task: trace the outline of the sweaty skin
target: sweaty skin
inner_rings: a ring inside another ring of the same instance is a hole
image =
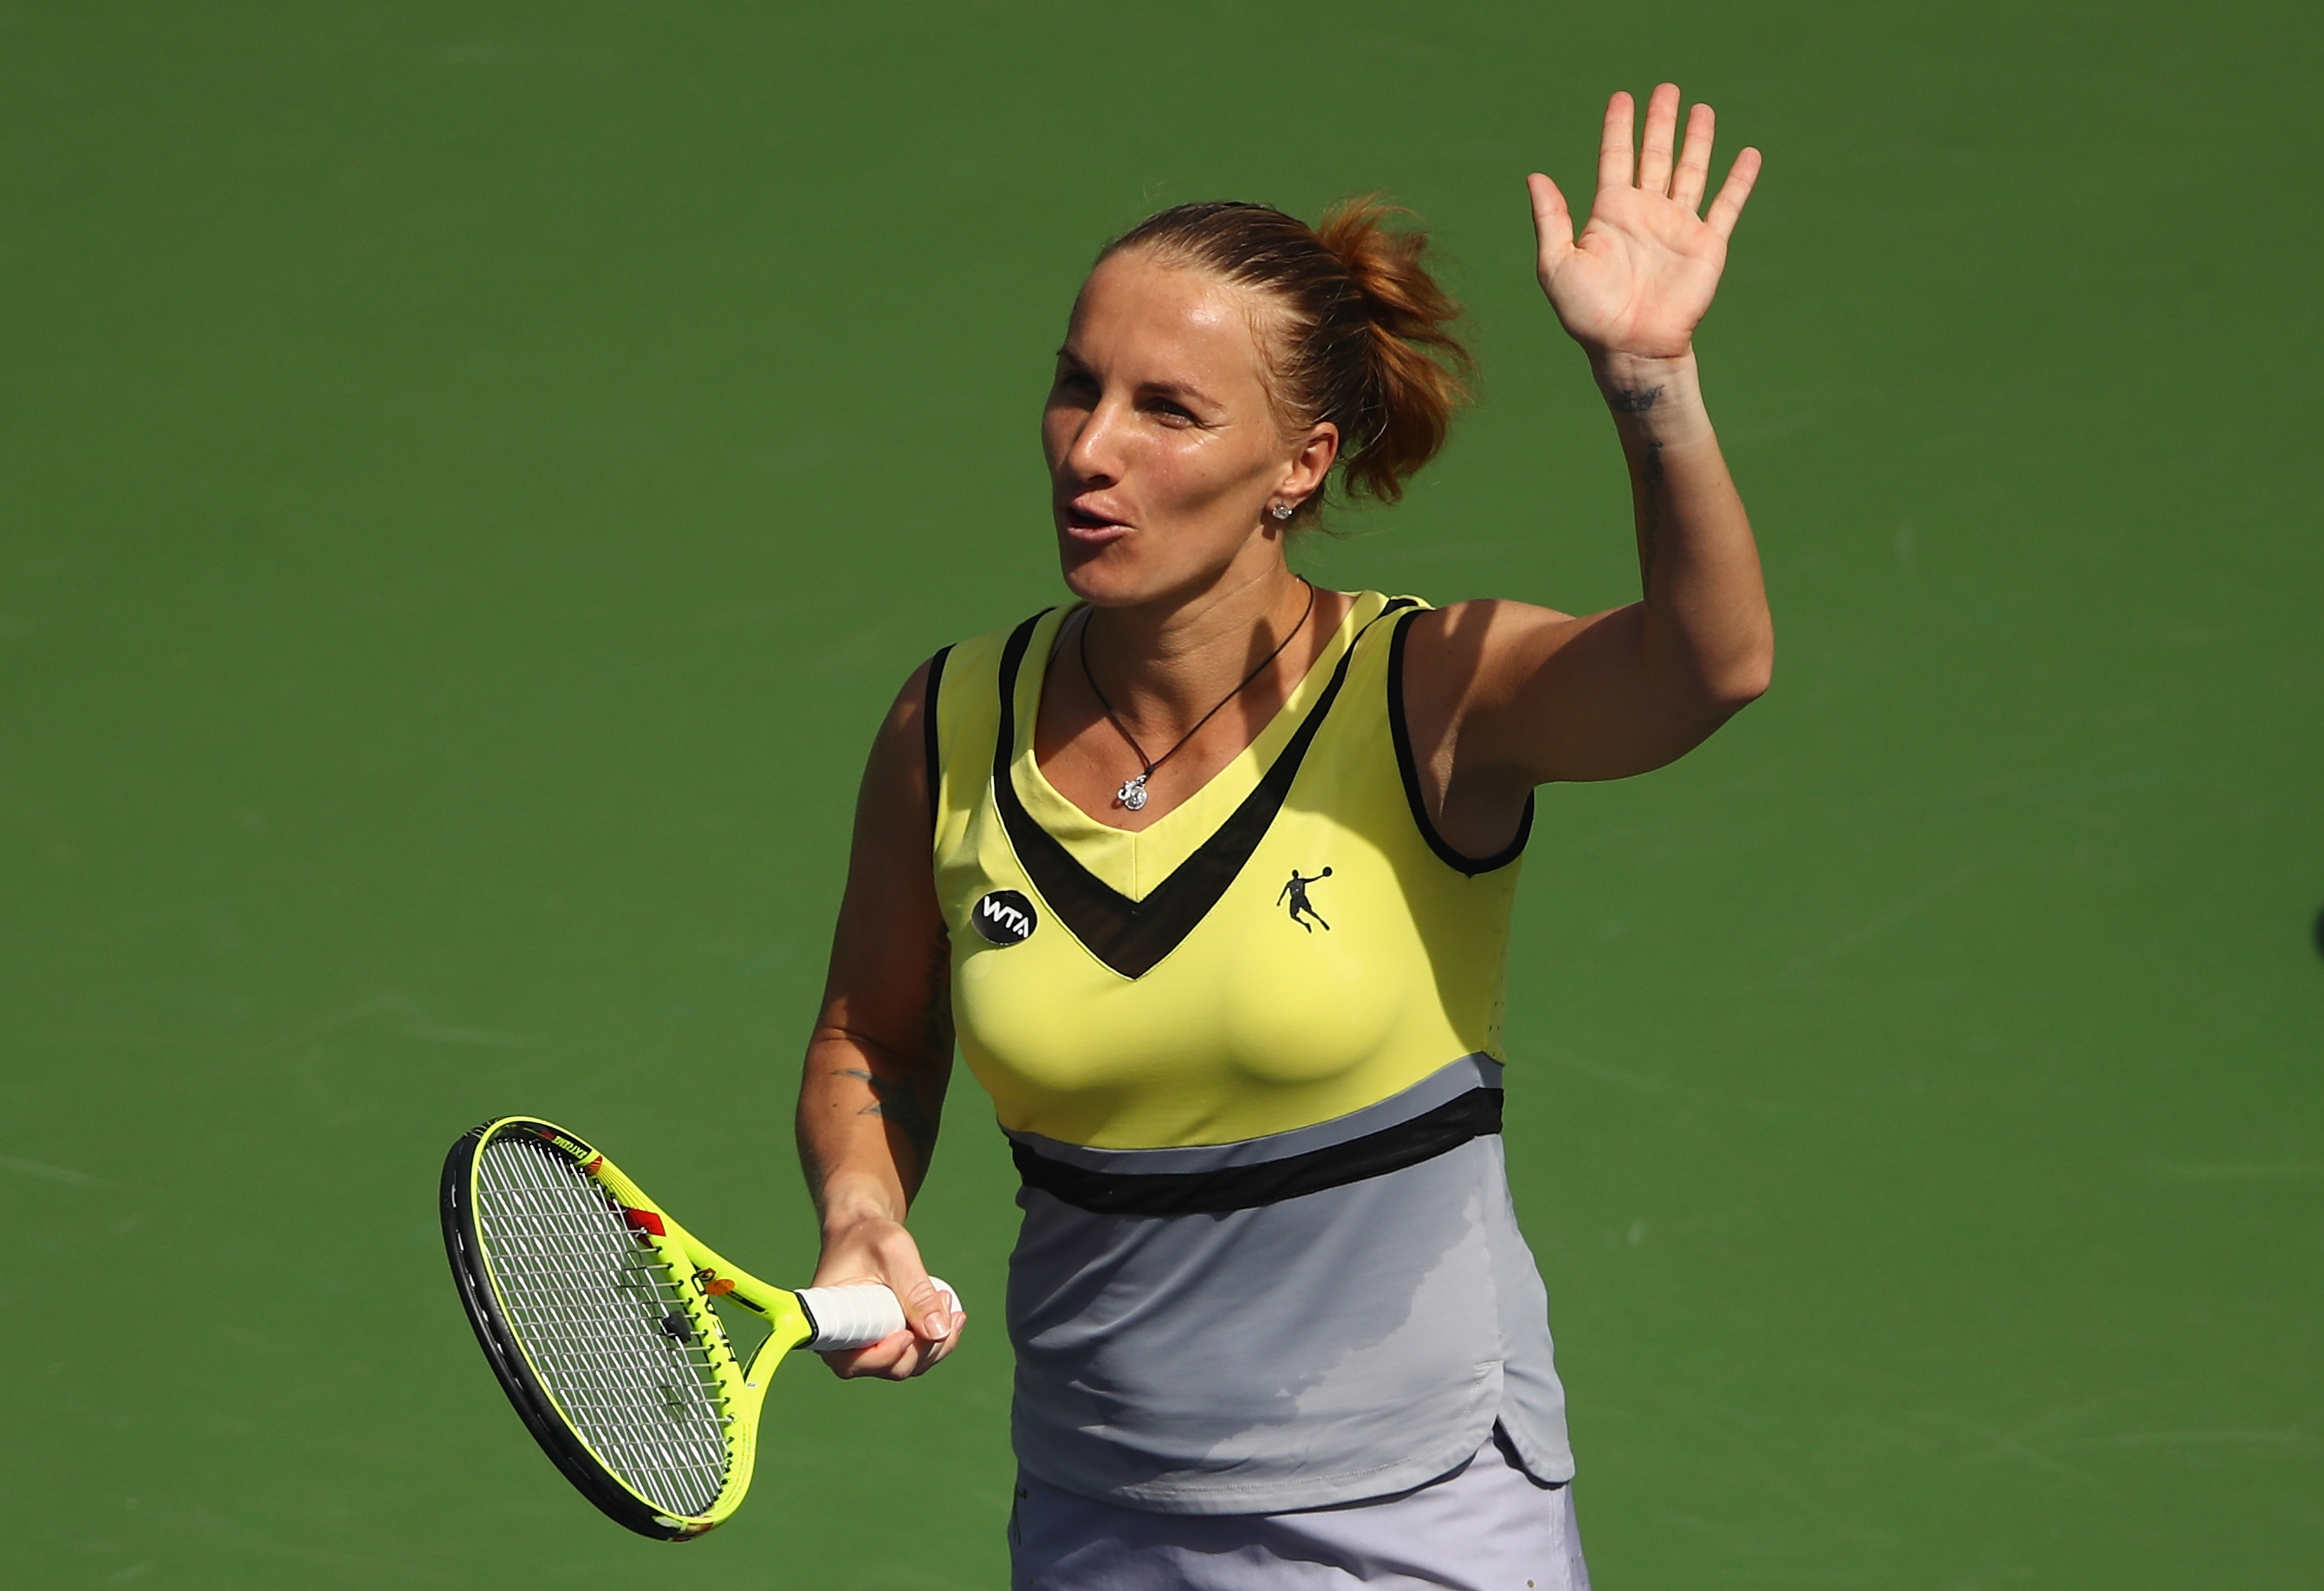
[[[1761,166],[1757,150],[1743,150],[1706,211],[1714,117],[1699,103],[1678,136],[1679,90],[1665,83],[1650,97],[1641,137],[1628,93],[1609,102],[1591,212],[1578,238],[1563,197],[1545,175],[1530,176],[1539,279],[1554,311],[1589,358],[1629,467],[1643,597],[1621,607],[1580,617],[1509,599],[1456,603],[1415,620],[1406,658],[1406,705],[1425,806],[1446,843],[1478,856],[1507,845],[1536,784],[1627,777],[1680,757],[1767,688],[1775,647],[1755,542],[1703,404],[1691,337],[1714,297],[1731,234]],[[1267,387],[1272,305],[1257,291],[1130,250],[1094,268],[1074,306],[1040,426],[1063,578],[1084,607],[1060,633],[1060,647],[1086,643],[1092,670],[1132,735],[1145,745],[1171,745],[1280,643],[1284,650],[1148,782],[1148,805],[1133,813],[1115,800],[1134,763],[1078,667],[1047,671],[1033,743],[1043,775],[1095,820],[1133,832],[1157,821],[1250,745],[1322,652],[1351,599],[1321,590],[1310,615],[1272,506],[1301,504],[1323,486],[1342,441],[1333,424],[1286,430]],[[907,680],[872,744],[821,1014],[807,1049],[796,1130],[825,1236],[816,1285],[881,1280],[903,1299],[910,1327],[867,1348],[825,1355],[838,1374],[908,1378],[945,1356],[965,1323],[929,1281],[904,1217],[933,1152],[952,1062],[948,944],[932,880],[923,743],[924,667]],[[1304,928],[1321,921],[1296,876],[1282,898]]]

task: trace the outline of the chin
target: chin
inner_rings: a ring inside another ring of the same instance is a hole
[[[1060,532],[1059,543],[1062,580],[1076,598],[1096,606],[1131,606],[1160,595],[1166,585],[1130,550],[1130,538],[1093,548],[1075,541]]]

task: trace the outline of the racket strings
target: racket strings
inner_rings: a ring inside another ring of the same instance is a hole
[[[522,1138],[497,1138],[482,1146],[476,1175],[478,1230],[505,1312],[542,1383],[567,1420],[613,1473],[633,1490],[675,1515],[699,1515],[716,1500],[727,1476],[726,1415],[713,1365],[714,1350],[696,1329],[670,1274],[630,1233],[617,1207],[596,1183],[554,1152]]]

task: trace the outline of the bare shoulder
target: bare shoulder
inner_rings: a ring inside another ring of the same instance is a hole
[[[1505,598],[1480,598],[1425,611],[1411,621],[1406,662],[1406,696],[1417,711],[1431,704],[1448,713],[1477,699],[1500,697],[1517,687],[1570,636],[1578,622],[1573,615],[1536,605]]]
[[[917,729],[920,726],[927,708],[929,680],[936,660],[932,657],[914,669],[899,689],[890,709],[883,727],[901,726]]]
[[[1465,600],[1423,611],[1412,623],[1416,633],[1432,632],[1443,635],[1479,631],[1510,633],[1538,629],[1572,622],[1572,615],[1538,605],[1505,598],[1489,597]]]
[[[874,810],[918,811],[926,807],[928,789],[927,745],[927,687],[933,661],[929,660],[914,670],[900,687],[887,711],[873,739],[864,774],[861,811],[867,814]]]

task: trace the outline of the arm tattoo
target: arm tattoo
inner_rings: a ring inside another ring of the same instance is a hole
[[[1643,585],[1649,583],[1657,554],[1662,516],[1661,490],[1666,478],[1661,458],[1662,442],[1649,435],[1640,438],[1642,452],[1637,462],[1634,492],[1637,498],[1637,527]],[[1665,391],[1664,384],[1651,385],[1617,387],[1608,393],[1609,403],[1618,415],[1635,417],[1645,416],[1656,406]]]
[[[875,1097],[857,1114],[881,1117],[904,1137],[917,1158],[923,1177],[932,1162],[945,1087],[954,1042],[950,992],[949,937],[940,935],[932,948],[927,967],[928,990],[926,1011],[923,1057],[936,1068],[932,1079],[934,1114],[925,1105],[910,1080],[880,1076],[866,1068],[836,1068],[835,1075],[861,1080]]]
[[[825,1189],[829,1179],[829,1169],[816,1150],[802,1119],[795,1133],[796,1142],[803,1172],[810,1197],[820,1216],[825,1207]]]
[[[1649,582],[1658,550],[1658,538],[1663,518],[1662,492],[1667,479],[1661,457],[1663,444],[1659,439],[1646,439],[1638,473],[1637,531],[1643,583]]]
[[[878,1116],[893,1124],[912,1147],[924,1174],[932,1156],[936,1130],[907,1081],[881,1077],[864,1068],[837,1068],[835,1075],[855,1078],[863,1082],[874,1096],[873,1102],[862,1109],[858,1115]]]

